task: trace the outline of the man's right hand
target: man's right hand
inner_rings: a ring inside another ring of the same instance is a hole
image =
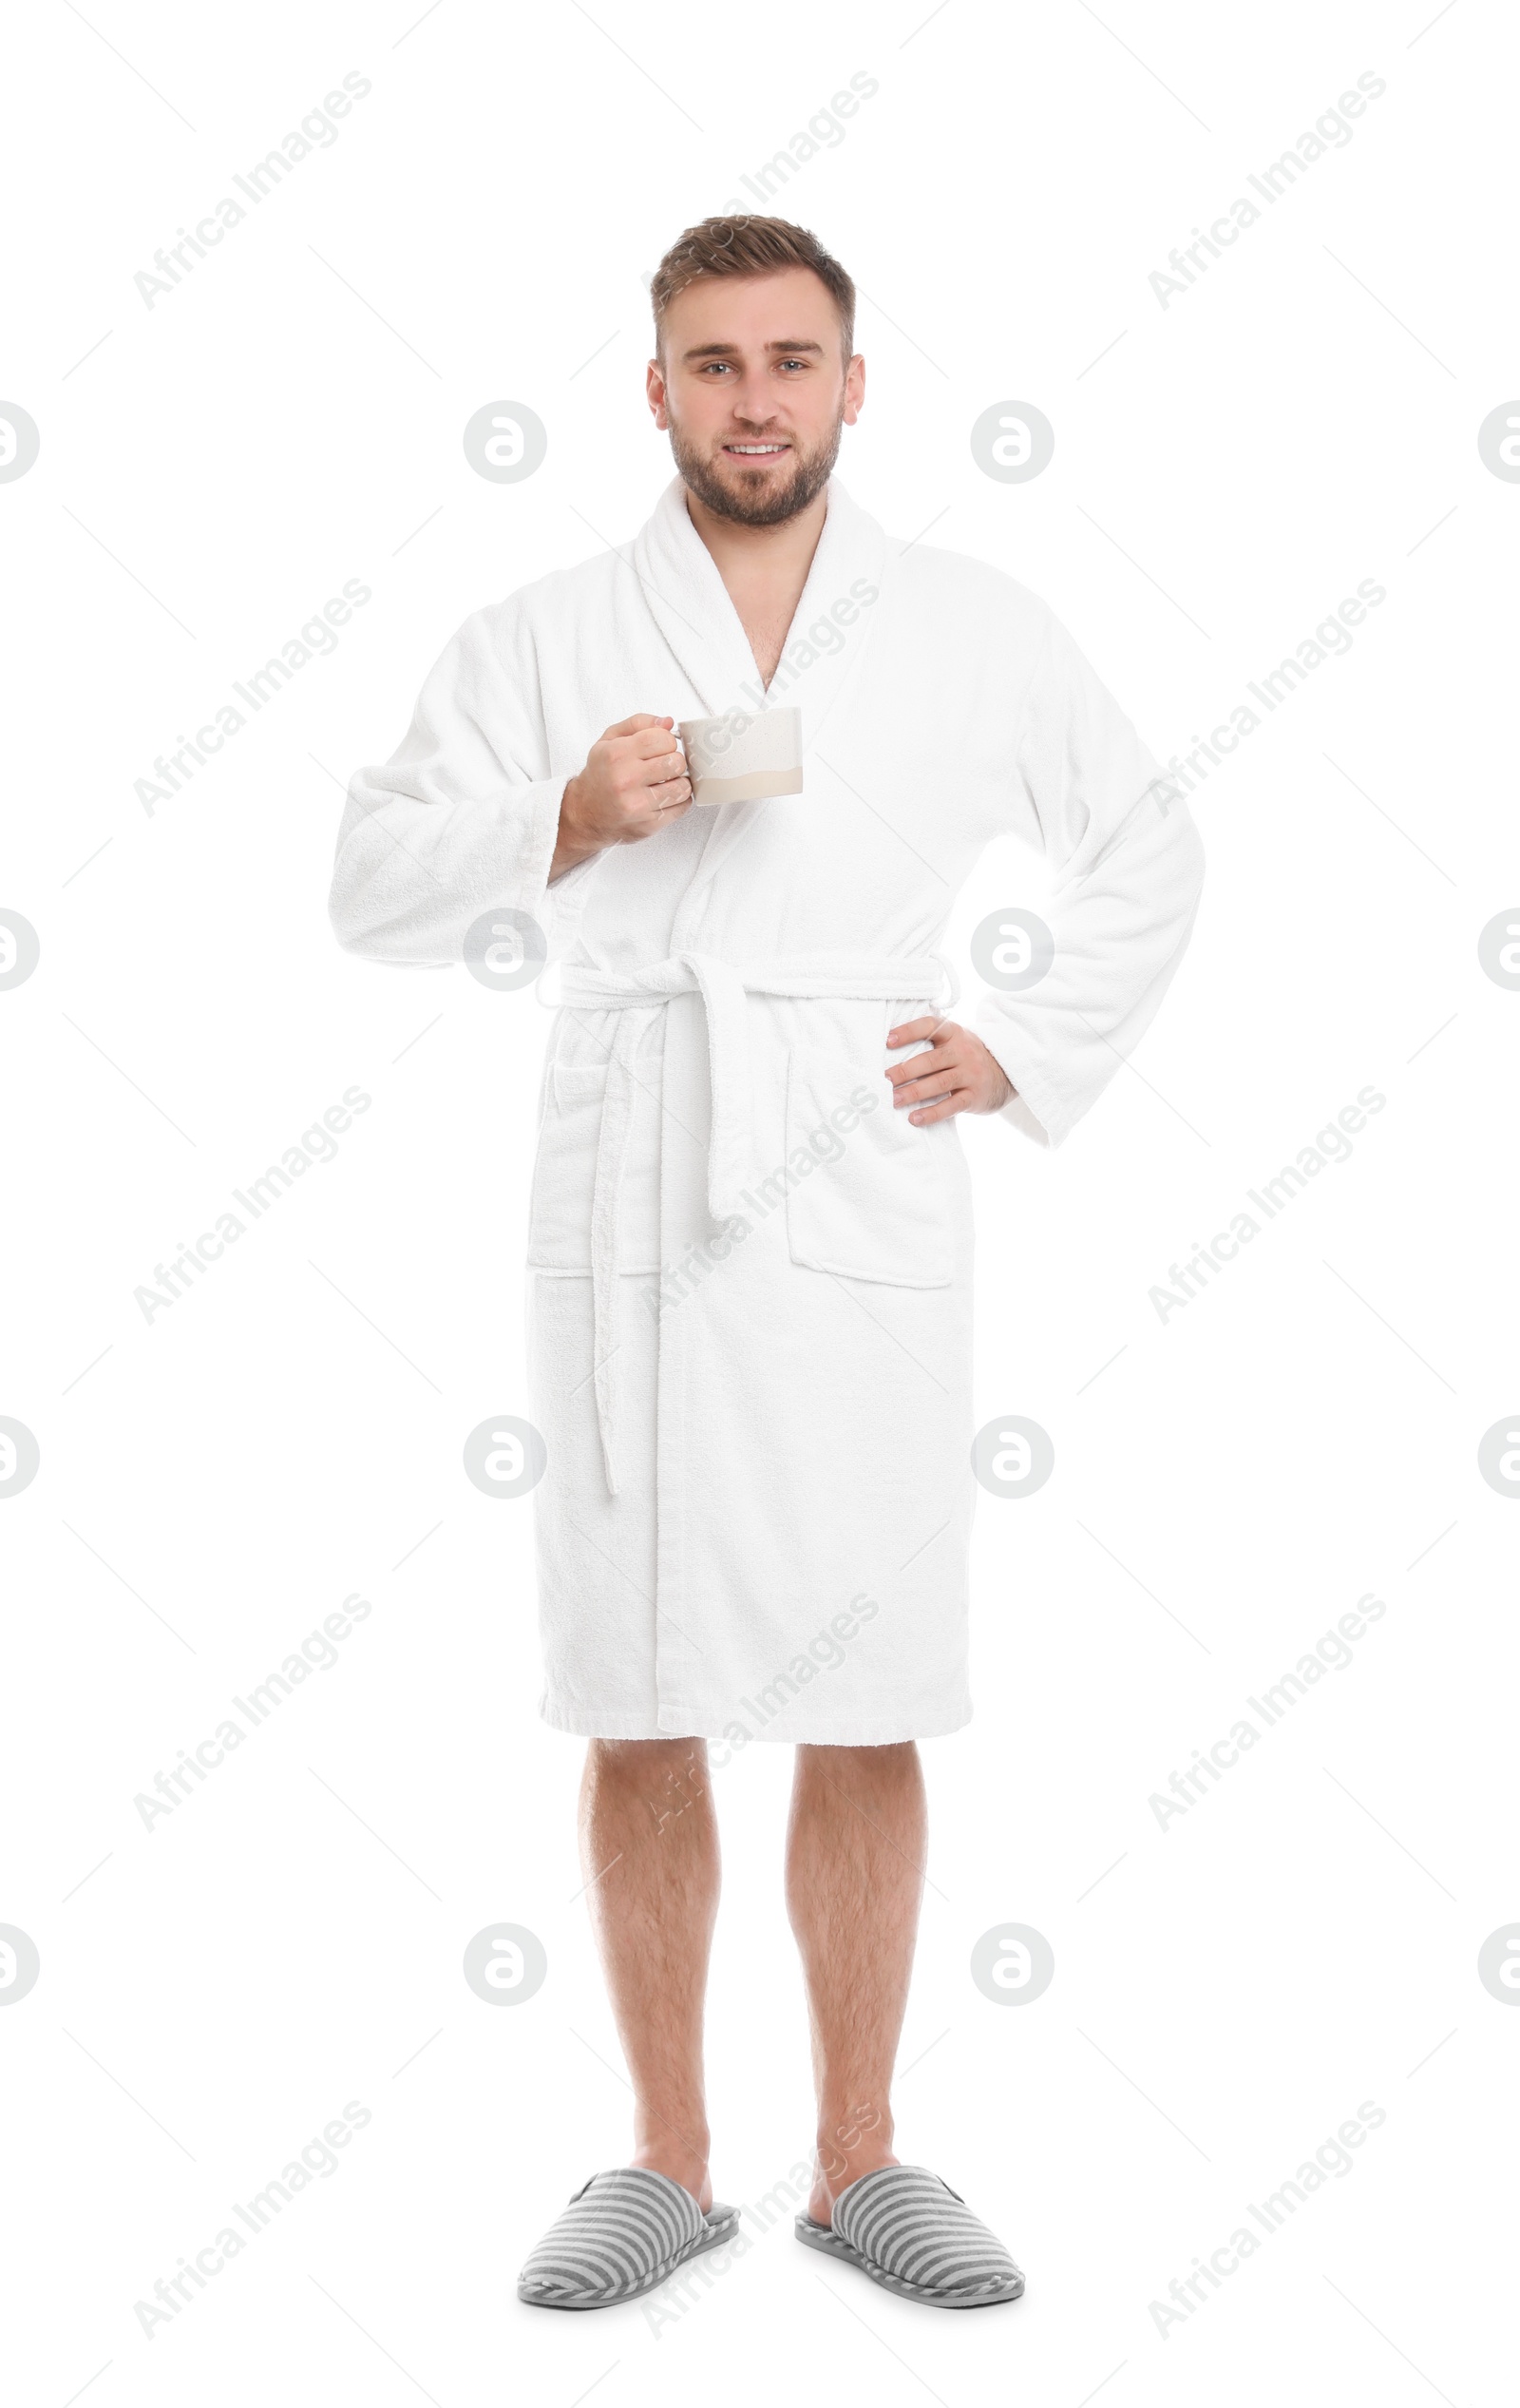
[[[612,844],[637,841],[674,822],[692,806],[692,787],[683,757],[674,739],[674,719],[639,713],[609,728],[591,748],[584,769],[567,782],[561,801],[557,845],[550,871],[551,880]]]

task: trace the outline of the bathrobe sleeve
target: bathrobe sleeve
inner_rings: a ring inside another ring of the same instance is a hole
[[[1157,1010],[1191,933],[1203,874],[1203,848],[1185,803],[1065,629],[1050,617],[1024,705],[1015,756],[1014,831],[1043,852],[1056,877],[1046,916],[1054,941],[1054,959],[1042,978],[1025,991],[987,991],[971,1022],[1016,1090],[1001,1116],[1043,1145],[1059,1145],[1129,1056]]]
[[[423,686],[407,736],[388,763],[354,774],[340,828],[329,908],[333,929],[344,948],[379,963],[440,966],[460,963],[466,932],[485,912],[507,906],[551,921],[545,898],[566,774],[547,776],[547,749],[536,701],[538,682],[530,638],[510,602],[472,615],[450,640]],[[551,901],[559,905],[593,865],[586,862],[556,882]]]

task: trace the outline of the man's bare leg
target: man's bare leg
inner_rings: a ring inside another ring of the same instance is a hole
[[[833,2201],[849,2183],[881,2167],[894,2164],[890,2085],[909,1987],[928,1839],[924,1787],[917,1747],[910,1743],[876,1747],[798,1746],[788,1843],[787,1893],[789,1917],[802,1954],[808,2001],[818,2108],[818,2170],[808,2211],[816,2223],[829,2223]]]
[[[695,1738],[629,1742],[594,1740],[589,1744],[580,1792],[580,1825],[581,1861],[604,1976],[636,2094],[634,2166],[656,2169],[684,2184],[705,2210],[712,2204],[702,2057],[703,2003],[720,1878],[718,1842],[704,1742]]]

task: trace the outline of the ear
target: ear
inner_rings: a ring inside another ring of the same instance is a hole
[[[852,426],[856,423],[864,398],[865,369],[863,356],[855,354],[846,365],[843,416],[845,424]]]

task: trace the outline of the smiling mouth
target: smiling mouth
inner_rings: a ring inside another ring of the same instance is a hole
[[[723,448],[725,455],[746,462],[763,463],[785,453],[791,447],[784,442],[773,442],[740,444],[732,443],[725,444]]]

